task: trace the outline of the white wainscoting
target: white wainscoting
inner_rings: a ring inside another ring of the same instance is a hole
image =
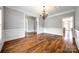
[[[61,28],[44,28],[44,33],[47,33],[59,35],[63,35],[63,29]]]
[[[2,33],[2,36],[0,42],[0,52],[2,48],[5,41],[5,37],[3,29],[1,33]]]
[[[5,30],[5,37],[6,41],[12,40],[20,38],[25,37],[25,30],[23,29],[7,29],[9,30]]]
[[[38,28],[37,29],[37,34],[43,33],[44,28],[40,28],[42,27]]]
[[[0,52],[3,46],[4,42],[0,41]]]
[[[78,49],[79,49],[79,31],[78,30],[74,30],[76,31],[77,38],[76,36],[76,41]]]
[[[62,28],[38,28],[40,29],[37,31],[38,34],[43,33],[48,33],[58,35],[63,35],[63,31]]]

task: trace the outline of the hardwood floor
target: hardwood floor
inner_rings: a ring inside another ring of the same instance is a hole
[[[49,34],[43,33],[41,34],[37,34],[39,35],[34,34],[30,36],[30,35],[24,38],[18,39],[17,40],[13,40],[5,42],[3,48],[1,52],[4,53],[26,53],[24,52],[31,53],[50,53],[54,52],[57,53],[55,52],[60,53],[64,52],[65,47],[64,42],[62,38],[62,36]]]

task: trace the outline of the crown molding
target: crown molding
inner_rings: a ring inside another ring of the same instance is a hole
[[[58,13],[48,16],[48,18],[57,16],[70,13],[75,12],[75,10],[73,9],[71,10],[70,10]]]
[[[24,15],[33,16],[33,17],[37,17],[38,16],[33,13],[28,11],[29,10],[25,11],[24,10],[20,8],[16,8],[11,6],[5,6],[5,7],[18,11],[24,13]]]

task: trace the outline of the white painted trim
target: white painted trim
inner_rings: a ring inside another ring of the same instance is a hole
[[[13,8],[10,6],[5,6],[8,8],[21,12],[27,14],[29,16],[37,17],[37,15],[34,15],[36,14],[29,12],[27,9],[25,13],[23,10],[24,9],[18,8]]]
[[[25,24],[26,17],[25,16],[26,16],[24,12],[24,31],[26,32],[26,25],[25,27],[26,23]]]
[[[27,10],[25,13],[21,8],[13,8],[10,6],[5,6],[11,9],[13,9],[24,13],[30,16],[38,17],[38,15],[33,14],[35,13],[31,13]],[[73,9],[71,10],[66,11],[58,13],[57,13],[53,15],[47,16],[49,17],[47,18],[52,17],[64,14],[70,13],[76,11]]]
[[[27,15],[25,14],[25,32],[28,32],[28,18],[27,18]],[[27,25],[27,26],[26,25]],[[26,27],[27,27],[27,28]]]
[[[42,28],[44,29],[44,33],[48,33],[52,34],[59,35],[63,36],[63,29],[61,28]]]
[[[76,34],[77,35],[75,41],[76,39],[76,43],[79,50],[79,31],[77,30],[75,30]]]
[[[40,19],[36,18],[37,22],[37,34],[39,34],[39,20]]]
[[[5,7],[13,10],[23,13],[25,12],[21,11],[18,7],[18,9],[10,7],[11,6],[5,6]]]
[[[71,10],[70,10],[63,12],[57,13],[53,15],[48,16],[48,18],[57,16],[69,13],[75,12],[75,10],[73,9]]]
[[[23,29],[8,29],[6,30],[5,31],[5,41],[13,40],[16,39],[20,38],[25,37],[25,30]]]

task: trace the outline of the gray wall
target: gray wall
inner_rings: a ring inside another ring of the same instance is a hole
[[[2,35],[3,37],[2,32],[2,28],[3,22],[2,24],[3,20],[3,16],[2,18],[3,14],[3,8],[4,7],[0,6],[0,10],[1,12],[0,17],[1,15],[0,22],[0,51],[1,51],[4,41]]]
[[[62,28],[62,19],[65,17],[74,16],[76,14],[73,12],[69,13],[56,16],[53,17],[53,16],[45,20],[45,28]]]
[[[78,5],[75,11],[75,29],[77,37],[76,38],[76,42],[79,50],[79,7]]]
[[[4,11],[5,13],[5,23],[4,21],[5,24],[4,29],[15,29],[24,28],[24,14],[18,11],[5,7]]]
[[[24,13],[18,11],[5,7],[1,7],[2,11],[2,38],[0,42],[0,51],[5,41],[11,40],[23,37],[25,36],[25,32],[24,23]]]
[[[59,35],[63,35],[62,23],[62,19],[66,17],[74,16],[75,12],[69,12],[71,13],[61,14],[54,16],[54,15],[46,19],[45,22],[44,32],[47,33]]]
[[[75,14],[75,29],[79,31],[79,5],[76,9]]]
[[[12,40],[13,39],[19,38],[24,36],[25,35],[25,31],[24,24],[25,24],[24,17],[24,13],[18,11],[13,9],[7,8],[9,7],[4,7],[4,23],[5,37],[6,41],[10,39]]]
[[[2,16],[1,25],[1,35],[0,46],[0,52],[5,41],[5,37],[4,28],[4,7],[2,6],[0,6],[1,11],[2,9],[1,18]]]
[[[26,16],[26,17],[25,21],[26,19],[25,24],[25,29],[27,33],[27,31],[30,32],[36,32],[36,26],[37,28],[36,24],[37,26],[35,17],[30,16]],[[28,25],[27,23],[28,21]]]
[[[39,32],[37,33],[47,33],[59,35],[63,35],[62,24],[62,19],[65,17],[74,16],[75,14],[75,12],[71,12],[69,13],[65,13],[61,14],[57,13],[59,14],[55,16],[56,15],[51,16],[53,15],[47,17],[47,19],[43,20],[43,18],[42,20],[40,16],[39,20]],[[44,28],[43,26],[44,24]],[[71,9],[71,11],[72,11],[72,10]],[[62,12],[61,11],[61,13],[62,13]]]
[[[37,25],[38,23],[37,27],[38,25],[37,30],[37,34],[44,33],[44,29],[45,21],[41,18],[43,17],[38,17],[37,20]]]

